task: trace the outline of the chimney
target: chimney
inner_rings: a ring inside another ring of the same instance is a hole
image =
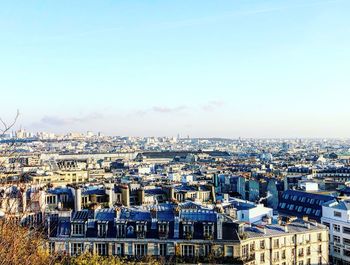
[[[287,225],[284,225],[284,230],[287,234],[289,232],[288,227]]]
[[[216,194],[214,185],[210,185],[211,190],[211,194],[213,203],[217,202],[216,201]]]
[[[106,193],[108,196],[108,204],[109,208],[112,208],[113,206],[113,188],[109,187],[106,188]]]
[[[80,187],[76,187],[75,190],[74,203],[74,207],[75,211],[81,211],[82,207],[81,202],[82,204],[82,196],[81,192],[82,192]]]
[[[151,229],[157,229],[157,221],[158,223],[157,214],[157,208],[155,207],[151,209],[150,208],[151,220]]]
[[[138,191],[138,198],[140,205],[143,205],[145,201],[145,192],[143,187],[141,187]]]
[[[174,201],[175,199],[175,191],[173,186],[168,186],[168,192],[169,192],[168,196],[170,201]]]
[[[130,205],[130,193],[129,186],[127,185],[123,185],[122,187],[121,185],[122,199],[122,204],[127,207],[131,206]]]
[[[174,238],[177,239],[179,238],[179,234],[180,220],[180,210],[178,206],[175,206],[174,209]]]
[[[223,218],[221,214],[217,214],[217,238],[218,240],[222,240],[222,228]]]
[[[117,207],[115,209],[116,215],[116,219],[119,220],[121,215],[121,208]]]

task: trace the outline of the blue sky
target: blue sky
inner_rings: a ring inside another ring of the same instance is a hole
[[[93,130],[115,135],[189,135],[195,137],[350,137],[349,109],[350,83],[350,0],[301,0],[285,1],[239,0],[116,1],[28,1],[3,1],[0,10],[0,65],[1,117],[9,121],[18,108],[21,114],[18,124],[27,129],[60,132]]]

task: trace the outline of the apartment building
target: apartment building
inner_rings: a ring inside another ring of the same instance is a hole
[[[323,205],[323,210],[322,223],[329,227],[330,245],[330,253],[333,264],[339,264],[346,265],[350,264],[350,200],[338,201],[334,200]]]
[[[328,231],[326,226],[313,222],[297,219],[290,223],[282,224],[274,224],[262,226],[254,226],[246,227],[240,237],[240,256],[244,264],[255,265],[265,264],[294,265],[292,264],[303,265],[329,264],[328,245]]]
[[[69,216],[62,216],[52,215],[49,219],[49,243],[51,251],[62,252],[72,255],[78,255],[86,251],[101,255],[114,255],[132,258],[138,258],[146,256],[153,256],[176,260],[180,262],[213,262],[231,264],[277,264],[281,265],[296,264],[300,265],[317,264],[328,264],[328,231],[326,227],[320,224],[299,220],[286,224],[270,224],[262,226],[248,225],[220,212],[220,209],[212,210],[167,204],[149,207],[119,207],[115,209],[84,210],[76,212]]]

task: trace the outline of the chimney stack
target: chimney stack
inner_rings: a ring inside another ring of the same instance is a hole
[[[82,191],[80,187],[75,187],[74,205],[75,207],[74,206],[75,211],[81,211],[82,207]]]

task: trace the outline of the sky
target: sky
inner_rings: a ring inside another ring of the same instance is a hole
[[[60,133],[71,131],[99,131],[109,135],[154,136],[225,137],[350,137],[350,15],[350,0],[219,0],[135,1],[131,0],[89,1],[69,0],[51,1],[0,1],[0,117],[9,123],[19,109],[20,116],[16,126],[31,131],[46,131]]]

